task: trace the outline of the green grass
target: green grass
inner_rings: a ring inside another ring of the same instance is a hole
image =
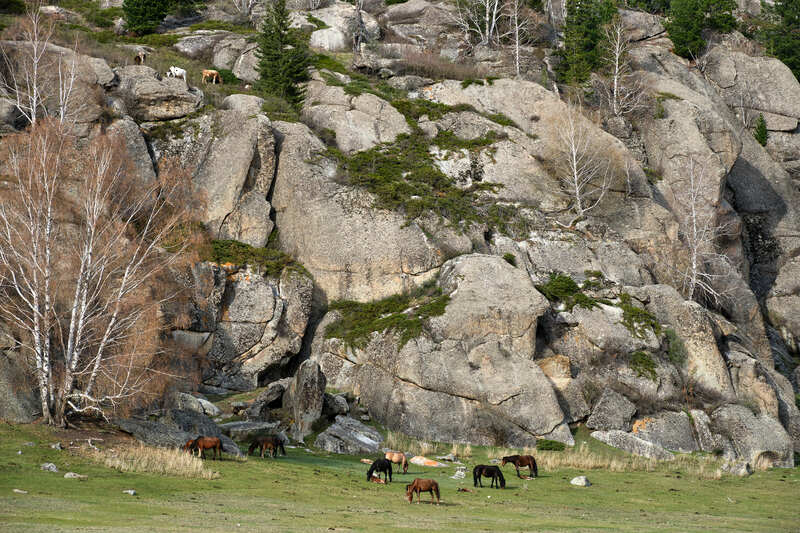
[[[557,272],[551,272],[547,282],[543,284],[536,285],[537,290],[543,294],[549,301],[563,303],[568,311],[571,311],[576,305],[583,308],[590,310],[595,307],[598,307],[600,303],[611,304],[606,300],[593,298],[583,293],[583,290],[594,288],[597,281],[593,279],[587,279],[580,287],[570,276]]]
[[[661,325],[653,314],[643,308],[633,305],[631,296],[626,293],[619,294],[620,301],[617,305],[623,310],[623,318],[622,323],[631,333],[635,337],[641,339],[645,339],[649,329],[658,337],[661,333]]]
[[[339,311],[340,318],[328,325],[325,331],[325,338],[340,338],[350,348],[363,348],[367,344],[372,333],[377,332],[392,331],[396,334],[401,348],[410,340],[419,336],[422,332],[424,321],[430,317],[442,315],[449,301],[449,296],[441,294],[441,289],[430,283],[410,293],[395,295],[377,301],[364,303],[349,301],[334,301],[329,306],[329,311]]]
[[[645,351],[639,350],[640,351],[635,351],[630,354],[629,367],[640,377],[645,377],[653,381],[658,377],[655,368],[655,363],[652,357],[652,355]]]
[[[213,30],[228,31],[241,34],[252,34],[258,32],[252,26],[235,24],[229,22],[217,20],[205,20],[205,21],[191,25],[190,28],[191,31],[204,30]]]
[[[725,477],[720,480],[698,480],[677,469],[666,468],[653,472],[617,473],[573,470],[541,471],[539,479],[528,481],[515,478],[513,468],[506,466],[506,490],[480,488],[471,493],[456,493],[456,487],[472,487],[472,480],[450,480],[453,469],[426,469],[412,464],[407,475],[395,474],[394,482],[386,486],[365,483],[366,465],[358,462],[359,457],[306,453],[299,449],[287,449],[287,458],[207,461],[221,476],[215,480],[187,479],[114,471],[47,446],[59,438],[59,432],[38,426],[13,426],[0,425],[0,521],[3,531],[28,533],[85,530],[122,531],[327,531],[331,529],[358,531],[558,531],[562,530],[653,531],[790,531],[797,528],[795,499],[800,489],[799,469],[759,472],[746,479]],[[404,485],[416,477],[435,478],[441,486],[442,506],[418,505],[410,505],[403,499]],[[594,485],[587,489],[570,486],[569,479],[585,473]],[[485,450],[475,446],[468,467],[486,460]],[[70,470],[90,476],[84,481],[63,479],[63,473]],[[62,473],[39,471],[39,463],[54,461]],[[121,493],[130,487],[137,491],[136,497]],[[29,491],[24,496],[12,492],[13,487]],[[33,448],[22,445],[28,440],[37,443]]]
[[[256,248],[241,242],[233,240],[214,240],[200,250],[200,260],[209,261],[221,264],[230,263],[237,265],[247,265],[256,267],[266,276],[278,277],[286,268],[302,273],[310,278],[310,274],[300,264],[296,262],[287,254],[279,250],[268,248]]]

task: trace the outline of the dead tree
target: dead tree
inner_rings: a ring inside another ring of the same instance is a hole
[[[646,101],[646,94],[639,78],[633,74],[628,58],[629,42],[623,24],[617,19],[605,28],[604,56],[609,72],[607,79],[602,80],[601,85],[603,96],[613,116],[621,116],[631,113],[644,106]]]

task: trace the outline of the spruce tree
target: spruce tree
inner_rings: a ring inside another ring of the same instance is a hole
[[[569,83],[581,83],[588,79],[592,71],[599,67],[601,62],[601,54],[600,45],[603,38],[603,26],[609,22],[617,10],[611,0],[567,0],[567,14],[564,26],[564,45],[560,52],[561,60],[558,71],[562,81]]]
[[[268,9],[258,41],[259,47],[257,53],[260,79],[257,85],[262,91],[282,98],[297,108],[301,107],[305,94],[305,89],[302,84],[310,79],[308,69],[311,60],[307,43],[294,29],[290,28],[289,13],[284,0],[273,0]]]
[[[665,26],[674,45],[674,53],[687,58],[698,55],[706,44],[701,35],[704,24],[704,14],[702,0],[672,0],[669,12],[669,19]]]
[[[122,7],[126,24],[127,30],[139,35],[152,33],[168,13],[170,5],[170,0],[124,0]]]
[[[779,22],[771,33],[769,42],[772,53],[787,65],[800,81],[800,0],[776,0],[773,9],[779,18]]]
[[[762,146],[766,146],[768,137],[766,122],[762,113],[757,120],[754,132],[754,137]]]

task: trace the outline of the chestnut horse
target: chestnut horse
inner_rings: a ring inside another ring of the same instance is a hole
[[[538,477],[538,468],[534,457],[530,455],[514,455],[508,456],[502,458],[501,466],[505,466],[508,462],[515,466],[518,477],[521,477],[519,471],[519,467],[529,467],[531,473],[533,477]]]
[[[505,488],[505,480],[501,470],[498,466],[478,465],[473,468],[474,487],[478,486],[482,487],[481,476],[490,477],[492,480],[490,488],[495,486],[497,482],[497,488]]]
[[[252,454],[256,448],[260,448],[260,457],[264,457],[265,450],[269,450],[272,458],[276,457],[280,450],[285,457],[286,453],[284,446],[283,441],[280,437],[272,436],[262,436],[260,437],[256,437],[251,444],[248,450],[248,455]]]
[[[438,506],[440,502],[440,495],[438,483],[434,480],[428,479],[415,478],[413,482],[406,486],[406,497],[410,503],[412,503],[414,494],[416,492],[419,505],[421,498],[421,492],[429,492],[431,495],[431,503],[433,503],[435,493],[436,503]]]
[[[408,469],[408,462],[406,457],[404,453],[400,452],[385,452],[385,458],[395,464],[401,465],[403,469],[403,473],[406,474]]]
[[[213,449],[214,453],[213,459],[217,460],[217,453],[219,453],[219,459],[222,460],[222,449],[221,440],[216,437],[209,437],[199,436],[192,442],[187,442],[188,449],[193,451],[198,450],[202,458],[205,459],[205,449]]]

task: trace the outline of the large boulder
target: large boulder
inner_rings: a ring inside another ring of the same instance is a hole
[[[323,296],[330,300],[345,299],[364,301],[383,298],[420,285],[433,277],[447,257],[472,251],[470,238],[447,228],[436,227],[423,229],[423,221],[409,222],[397,212],[373,209],[374,197],[363,189],[341,184],[337,177],[336,161],[322,156],[325,146],[304,124],[276,122],[275,127],[279,138],[280,152],[272,200],[281,248],[303,264],[313,276]]]
[[[311,352],[328,372],[345,372],[349,385],[368,407],[371,416],[387,427],[419,438],[440,441],[498,445],[533,446],[538,436],[573,443],[552,384],[532,358],[536,338],[537,320],[548,307],[548,302],[533,287],[527,275],[496,256],[468,255],[449,260],[442,268],[439,285],[450,298],[443,315],[429,318],[421,335],[401,346],[392,331],[374,335],[363,350],[342,350],[338,338],[315,342]],[[330,381],[341,385],[338,374],[331,374]]]
[[[228,436],[241,442],[250,441],[254,436],[269,434],[275,434],[280,432],[280,422],[235,421],[221,424],[220,423],[219,427],[223,434]]]
[[[331,130],[335,133],[337,147],[347,153],[351,153],[368,149],[382,143],[392,142],[401,133],[410,134],[411,130],[403,115],[383,99],[369,93],[353,96],[347,95],[341,87],[328,87],[323,81],[313,80],[308,84],[303,115],[316,131]]]
[[[219,415],[221,411],[219,408],[204,398],[197,397],[186,393],[176,393],[173,397],[173,403],[176,409],[193,411],[199,413],[212,417]]]
[[[312,425],[321,417],[323,408],[323,399],[326,383],[326,379],[317,362],[308,359],[300,365],[294,378],[290,383],[284,395],[284,406],[288,409],[293,421],[290,430],[290,434],[294,439],[302,441],[306,436],[312,432]]]
[[[129,66],[113,69],[120,82],[112,94],[122,98],[125,103],[128,113],[137,121],[157,121],[174,119],[186,116],[200,108],[204,99],[203,94],[199,89],[190,87],[183,79],[175,78],[163,78],[152,68],[145,66]]]
[[[191,35],[183,37],[175,43],[174,48],[180,53],[192,59],[204,59],[211,55],[217,43],[231,35],[229,32],[201,30]]]
[[[309,42],[310,47],[324,50],[332,52],[342,52],[349,51],[350,46],[348,37],[344,32],[337,28],[324,28],[313,32],[310,37]]]
[[[593,409],[591,415],[586,422],[587,428],[598,430],[616,430],[629,431],[631,427],[631,420],[636,410],[635,405],[622,395],[611,389],[605,389],[597,403]]]
[[[156,175],[153,163],[144,137],[138,125],[128,117],[113,121],[106,130],[109,135],[117,135],[123,140],[127,154],[134,166],[135,171],[134,176],[138,184],[143,187],[148,187],[155,181]]]
[[[366,453],[371,454],[378,452],[383,439],[378,431],[348,416],[340,415],[335,417],[335,422],[317,437],[314,444],[315,447],[334,453],[354,455]]]
[[[409,1],[388,6],[386,10],[380,17],[381,21],[393,32],[412,42],[431,48],[447,43],[447,37],[452,31],[454,9],[447,3],[435,3],[424,0],[409,0]]]
[[[214,276],[215,282],[224,287],[211,347],[208,357],[210,364],[205,370],[204,381],[208,384],[239,390],[250,390],[280,373],[281,369],[286,367],[293,356],[299,352],[310,314],[313,282],[303,273],[287,267],[278,277],[265,276],[256,270],[247,269]]]
[[[348,41],[352,41],[353,31],[352,21],[355,13],[353,4],[338,0],[336,0],[328,6],[308,12],[299,13],[294,18],[293,26],[302,26],[303,22],[301,19],[303,15],[311,15],[325,23],[325,25],[342,33]],[[378,39],[381,33],[379,24],[373,16],[365,11],[362,11],[362,18],[366,32],[366,40],[370,41]]]
[[[778,421],[764,414],[756,415],[747,407],[740,405],[725,405],[712,413],[711,418],[714,429],[731,440],[738,457],[756,467],[794,467],[794,449],[792,440]]]
[[[150,124],[147,129],[156,158],[162,167],[166,161],[175,159],[191,172],[194,188],[205,202],[200,217],[213,235],[242,241],[257,247],[264,246],[274,225],[269,218],[270,206],[266,199],[273,179],[275,164],[275,142],[269,119],[261,114],[248,114],[235,110],[219,110],[199,117],[166,125]]]
[[[591,437],[611,446],[628,452],[632,454],[659,460],[669,461],[675,458],[674,454],[657,445],[642,439],[630,433],[618,430],[610,430],[608,431],[595,431],[591,433]]]
[[[637,419],[633,425],[633,433],[639,438],[652,443],[664,449],[686,453],[699,450],[699,446],[695,439],[693,431],[693,422],[686,412],[664,412]]]

